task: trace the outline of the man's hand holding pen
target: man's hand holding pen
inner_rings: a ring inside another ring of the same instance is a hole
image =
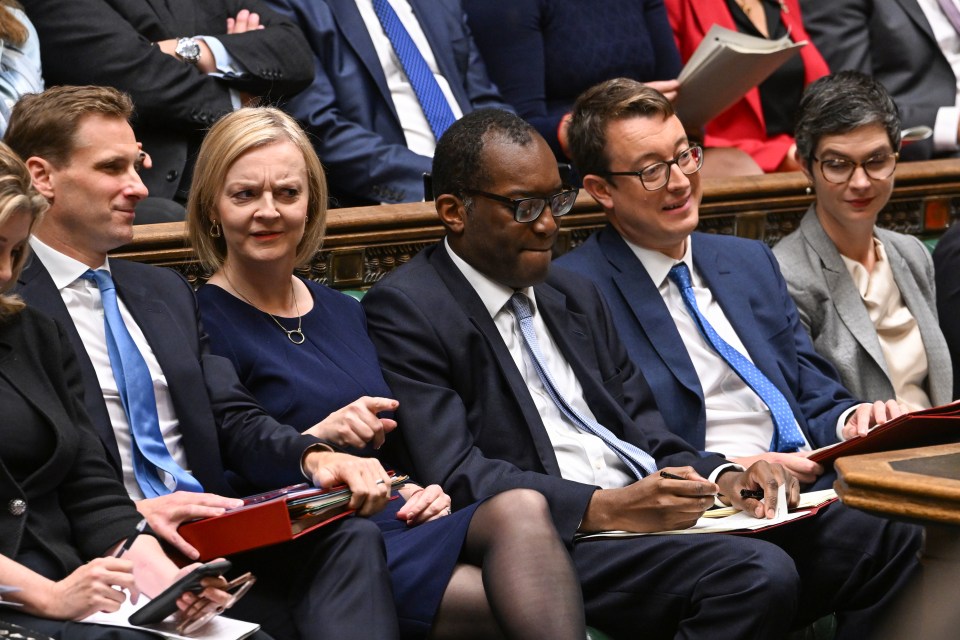
[[[580,528],[581,531],[622,530],[637,532],[653,532],[687,528],[693,525],[714,502],[719,486],[700,476],[692,467],[678,467],[664,470],[621,488],[599,490],[594,493]]]
[[[782,484],[786,486],[786,495],[789,507],[794,507],[799,503],[800,489],[799,481],[786,468],[779,464],[772,464],[762,460],[753,464],[743,472],[729,471],[722,473],[718,479],[720,489],[721,499],[746,512],[751,513],[758,518],[772,518],[776,515],[777,489]]]

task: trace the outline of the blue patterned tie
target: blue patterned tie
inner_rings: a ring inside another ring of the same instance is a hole
[[[433,74],[426,61],[392,7],[387,0],[373,0],[373,7],[380,22],[420,103],[435,138],[439,140],[445,131],[455,121],[455,117]]]
[[[201,484],[174,461],[165,445],[160,430],[152,379],[147,364],[125,326],[119,309],[115,287],[110,273],[105,270],[88,270],[81,277],[95,283],[100,291],[104,313],[105,331],[109,358],[123,406],[129,422],[132,440],[133,466],[136,479],[146,497],[151,498],[171,493],[160,477],[158,470],[167,471],[175,480],[177,490],[203,492]]]
[[[627,466],[638,479],[655,472],[657,468],[655,460],[647,453],[630,443],[622,440],[596,421],[588,419],[571,406],[561,395],[544,363],[532,321],[531,301],[523,293],[515,293],[510,300],[511,308],[518,321],[525,345],[532,359],[537,373],[548,395],[560,410],[562,414],[580,430],[600,438]]]
[[[678,286],[683,299],[701,334],[721,357],[726,361],[737,375],[755,392],[771,411],[775,428],[774,436],[770,446],[770,451],[787,452],[796,451],[806,443],[787,400],[771,381],[746,357],[735,348],[728,344],[714,329],[700,311],[697,305],[688,266],[683,263],[679,263],[670,268],[669,277]]]

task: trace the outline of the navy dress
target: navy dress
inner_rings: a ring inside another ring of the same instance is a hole
[[[314,308],[301,319],[305,343],[295,346],[269,316],[214,285],[203,286],[198,293],[201,314],[212,352],[232,360],[241,381],[273,418],[304,431],[333,412],[363,396],[393,397],[383,378],[372,342],[367,337],[365,316],[357,300],[311,281],[305,281],[314,299]],[[373,518],[383,533],[402,635],[406,638],[425,638],[458,558],[476,505],[416,527],[408,527],[394,516],[404,501],[399,497]],[[297,318],[279,318],[289,330],[297,327]]]
[[[556,135],[561,118],[570,111],[577,96],[597,83],[619,77],[628,77],[642,82],[675,79],[681,70],[680,57],[662,0],[510,0],[464,0],[463,4],[474,39],[484,59],[490,76],[507,102],[539,131],[559,158],[563,158]]]

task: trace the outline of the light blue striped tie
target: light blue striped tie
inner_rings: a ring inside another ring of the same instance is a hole
[[[455,120],[454,114],[429,66],[394,10],[387,0],[373,0],[373,7],[380,22],[420,103],[434,136],[438,140]]]
[[[515,293],[510,300],[512,311],[518,320],[525,345],[533,361],[534,366],[541,381],[549,396],[564,416],[580,430],[600,438],[627,466],[638,479],[655,472],[657,468],[655,460],[647,453],[630,443],[622,440],[602,425],[582,415],[567,402],[560,393],[545,365],[533,325],[531,303],[527,296],[521,293]]]
[[[772,382],[746,357],[722,338],[702,314],[698,308],[688,267],[683,263],[679,263],[670,268],[669,277],[676,284],[691,315],[705,339],[743,381],[755,392],[771,411],[775,428],[770,447],[770,451],[787,452],[795,452],[806,443],[787,400]]]
[[[203,492],[201,484],[174,461],[165,444],[160,430],[152,379],[147,364],[124,324],[119,308],[114,284],[110,274],[105,270],[88,270],[81,277],[95,283],[100,291],[104,313],[105,331],[109,358],[131,434],[134,474],[145,496],[151,498],[172,493],[162,481],[157,469],[168,472],[175,480],[177,490]]]

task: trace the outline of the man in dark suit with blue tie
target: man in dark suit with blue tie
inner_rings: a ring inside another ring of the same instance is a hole
[[[509,109],[498,94],[470,34],[460,0],[267,0],[275,10],[297,23],[307,37],[314,54],[315,79],[312,85],[291,99],[286,109],[300,120],[310,135],[325,167],[332,195],[340,206],[423,201],[423,174],[430,171],[432,150],[445,125],[436,122],[445,123],[482,106]],[[427,97],[435,91],[443,94],[439,100]],[[427,71],[420,74],[411,65]]]
[[[325,443],[271,419],[242,387],[230,361],[209,354],[199,322],[194,292],[184,278],[172,270],[108,258],[106,253],[132,240],[135,205],[148,193],[137,172],[145,158],[128,122],[133,107],[129,96],[106,87],[56,87],[26,96],[15,106],[5,141],[25,159],[35,186],[52,204],[30,243],[34,253],[18,284],[18,292],[30,305],[59,320],[75,348],[83,377],[84,403],[110,460],[142,514],[159,537],[194,559],[197,552],[176,533],[183,521],[216,515],[241,504],[226,472],[261,491],[310,480],[323,487],[346,482],[354,491],[360,513],[372,513],[386,504],[389,482],[377,485],[376,478],[387,478],[379,464],[334,451]],[[350,518],[289,543],[232,556],[235,567],[255,572],[258,583],[231,613],[258,623],[275,638],[396,638],[398,633],[379,528],[365,518]]]
[[[781,638],[790,627],[837,609],[850,612],[849,637],[870,628],[870,617],[892,597],[917,565],[913,552],[898,530],[866,533],[848,524],[852,514],[837,505],[810,519],[756,537],[692,535],[576,540],[577,534],[612,529],[651,533],[692,526],[716,495],[763,518],[774,503],[777,485],[785,485],[790,503],[797,499],[797,481],[780,465],[759,461],[745,470],[716,454],[699,452],[667,429],[648,381],[628,357],[597,289],[583,278],[551,266],[551,250],[557,234],[557,219],[571,210],[574,197],[561,183],[552,151],[530,125],[506,112],[486,110],[471,113],[450,127],[438,145],[433,167],[436,207],[447,237],[375,285],[363,302],[387,382],[400,402],[393,452],[426,480],[443,483],[457,505],[513,487],[533,487],[547,496],[560,536],[571,543],[584,594],[588,623],[617,637],[635,637],[639,628],[649,637]],[[836,553],[835,538],[855,531],[863,551]],[[741,494],[741,489],[765,489],[765,505]]]

